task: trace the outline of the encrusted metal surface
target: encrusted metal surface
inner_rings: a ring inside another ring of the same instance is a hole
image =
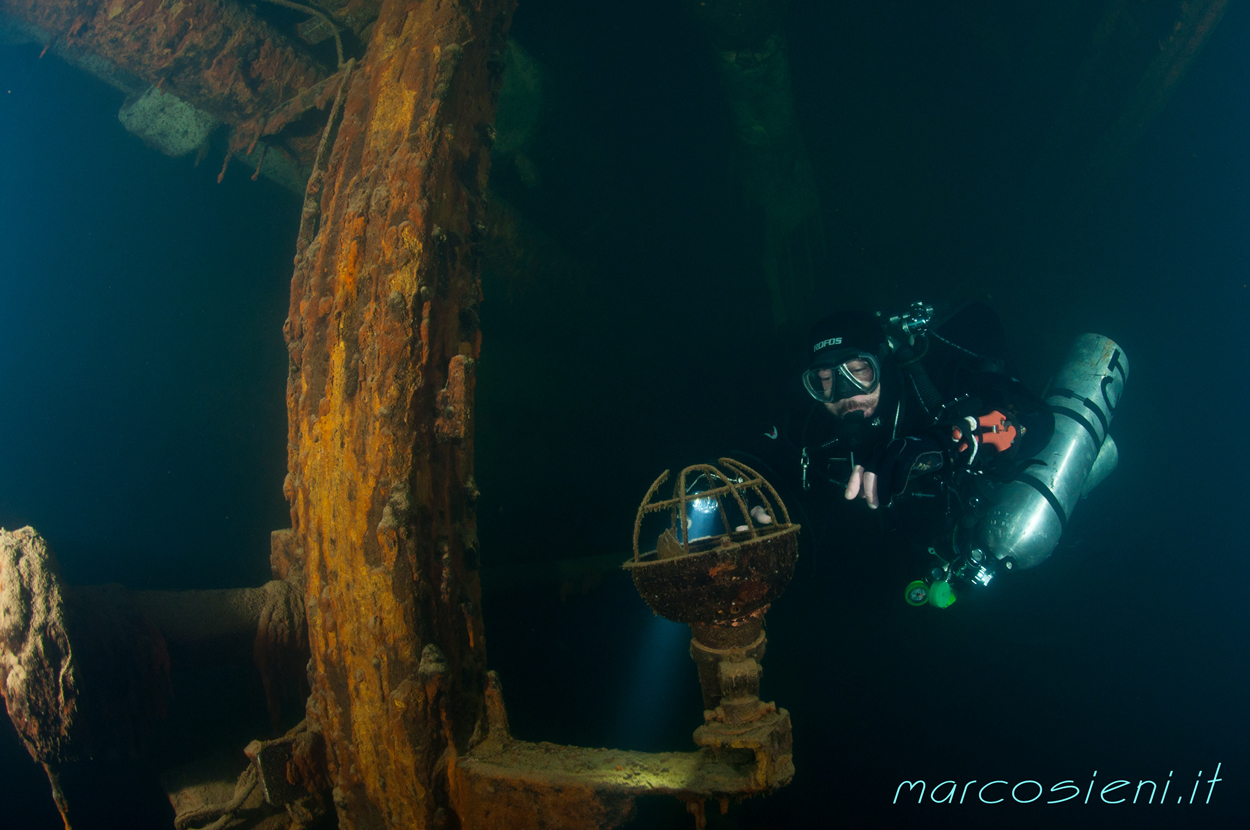
[[[298,239],[286,336],[290,359],[287,394],[289,473],[284,489],[292,508],[292,539],[281,547],[287,569],[303,572],[312,658],[309,721],[324,736],[340,828],[434,827],[455,821],[447,781],[448,760],[463,752],[481,717],[485,666],[473,483],[473,366],[479,355],[480,261],[493,114],[511,2],[486,0],[473,4],[385,2],[363,60],[347,76],[325,146],[310,182]]]
[[[637,561],[627,561],[624,566],[630,573],[641,596],[656,613],[676,622],[723,623],[742,618],[766,607],[782,593],[792,578],[797,557],[798,524],[762,530],[753,538],[745,532],[715,538],[707,541],[708,549],[698,550],[702,540],[692,543],[688,554],[659,560],[654,552]]]
[[[685,800],[697,816],[702,816],[705,799],[718,799],[723,813],[731,800],[769,791],[787,783],[792,776],[789,715],[782,709],[741,730],[701,727],[695,739],[702,748],[696,751],[647,753],[606,748],[578,747],[515,740],[510,737],[497,677],[490,673],[486,695],[490,737],[454,762],[452,785],[462,826],[479,830],[512,830],[537,826],[549,830],[607,829],[620,826],[634,816],[634,801],[638,796],[665,795]]]
[[[708,464],[691,465],[679,473],[670,499],[654,500],[659,487],[670,478],[667,470],[650,486],[636,516],[633,540],[633,558],[622,566],[629,571],[641,596],[655,612],[673,621],[691,623],[729,623],[766,608],[789,585],[797,559],[797,534],[801,526],[791,523],[787,509],[774,488],[758,472],[731,458],[720,458],[719,467]],[[691,540],[689,534],[691,511],[702,501],[706,512],[715,511],[725,532]],[[669,526],[660,534],[655,551],[639,553],[639,538],[647,515],[669,512]]]
[[[79,0],[0,0],[0,10],[42,30],[50,46],[54,42],[94,53],[98,57],[174,94],[226,123],[237,124],[265,116],[290,97],[322,80],[329,73],[244,4],[209,0],[150,0],[86,3]]]

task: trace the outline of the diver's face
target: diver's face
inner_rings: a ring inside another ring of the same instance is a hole
[[[880,401],[881,387],[879,383],[871,393],[838,400],[824,404],[827,410],[840,419],[851,412],[862,411],[865,418],[873,415]],[[856,379],[865,384],[873,382],[873,368],[866,360],[852,359],[845,364],[846,368]],[[835,368],[818,369],[818,376],[825,394],[832,394]]]

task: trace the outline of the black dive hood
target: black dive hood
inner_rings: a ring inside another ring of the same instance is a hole
[[[844,311],[828,316],[817,323],[809,336],[808,364],[802,376],[803,385],[814,400],[827,403],[873,392],[881,382],[883,360],[888,352],[888,343],[885,332],[878,321],[872,316],[862,312]],[[856,370],[852,371],[847,365],[849,361],[863,361]]]
[[[808,369],[833,366],[845,359],[844,354],[859,352],[874,355],[879,362],[888,351],[886,332],[874,315],[859,311],[840,311],[825,317],[814,326],[809,336]]]

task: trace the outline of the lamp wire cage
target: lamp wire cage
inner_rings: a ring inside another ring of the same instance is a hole
[[[785,505],[771,484],[752,468],[735,459],[723,457],[718,459],[719,467],[711,464],[697,464],[686,467],[679,472],[671,499],[654,500],[659,489],[670,477],[670,470],[661,474],[649,488],[638,510],[633,532],[633,560],[636,564],[642,560],[638,545],[644,519],[647,515],[669,510],[671,517],[670,531],[680,547],[679,555],[688,555],[693,552],[690,547],[688,514],[693,503],[699,500],[714,499],[725,533],[711,537],[712,542],[731,539],[743,541],[773,534],[792,525]],[[732,523],[727,512],[725,496],[731,496],[742,520]],[[711,486],[693,494],[689,492],[689,483],[701,477],[705,477]],[[772,521],[767,524],[758,523],[751,514],[752,507],[762,507]]]

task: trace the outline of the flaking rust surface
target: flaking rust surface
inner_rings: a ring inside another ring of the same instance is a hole
[[[442,827],[453,809],[447,770],[467,745],[482,716],[485,655],[481,626],[472,458],[472,366],[479,353],[479,272],[491,127],[511,0],[481,0],[473,3],[385,3],[364,60],[348,81],[343,115],[319,198],[320,227],[299,240],[286,333],[291,360],[288,384],[289,474],[284,489],[292,505],[294,567],[303,568],[312,656],[309,721],[326,739],[340,827]]]
[[[9,14],[43,30],[50,39],[72,48],[82,48],[176,95],[230,125],[263,120],[283,102],[325,78],[329,74],[285,39],[280,33],[241,4],[213,0],[0,0],[0,13]]]

